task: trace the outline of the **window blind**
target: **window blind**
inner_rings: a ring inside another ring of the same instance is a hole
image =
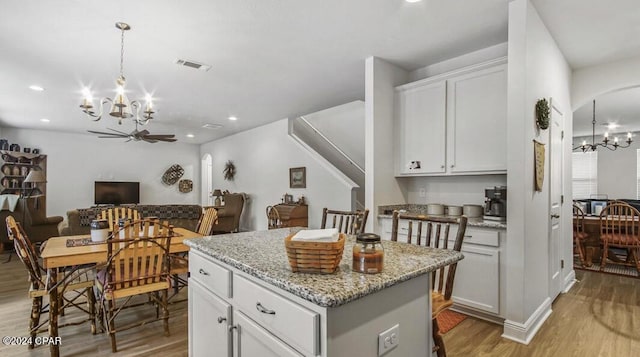
[[[597,194],[597,151],[592,151],[588,152],[576,152],[572,154],[572,177],[573,199],[585,199]],[[640,187],[640,176],[638,176],[638,187]],[[640,159],[640,149],[638,155]]]

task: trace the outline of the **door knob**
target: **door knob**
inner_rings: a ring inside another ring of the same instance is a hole
[[[225,317],[219,316],[217,319],[218,323],[221,323],[227,320]]]
[[[551,214],[551,218],[560,218],[560,215],[558,214]]]

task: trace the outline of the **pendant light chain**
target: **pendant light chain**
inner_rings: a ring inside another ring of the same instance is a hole
[[[120,77],[124,79],[123,71],[123,67],[124,49],[124,34],[125,30],[123,27],[121,30],[121,49],[120,68]]]

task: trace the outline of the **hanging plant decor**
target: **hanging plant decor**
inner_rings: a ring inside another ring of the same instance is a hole
[[[236,169],[234,164],[233,161],[229,160],[225,165],[225,167],[223,171],[225,180],[233,181],[234,177],[236,173]]]
[[[541,99],[537,101],[535,109],[536,109],[536,123],[539,128],[543,130],[548,129],[549,125],[549,119],[550,113],[549,104],[546,99]]]

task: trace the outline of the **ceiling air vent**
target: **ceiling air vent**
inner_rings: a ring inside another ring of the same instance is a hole
[[[209,65],[189,60],[178,59],[174,62],[179,65],[188,67],[196,69],[203,71],[208,71],[212,67]]]
[[[213,130],[222,128],[223,126],[220,124],[207,123],[202,126],[204,128],[211,129]]]

